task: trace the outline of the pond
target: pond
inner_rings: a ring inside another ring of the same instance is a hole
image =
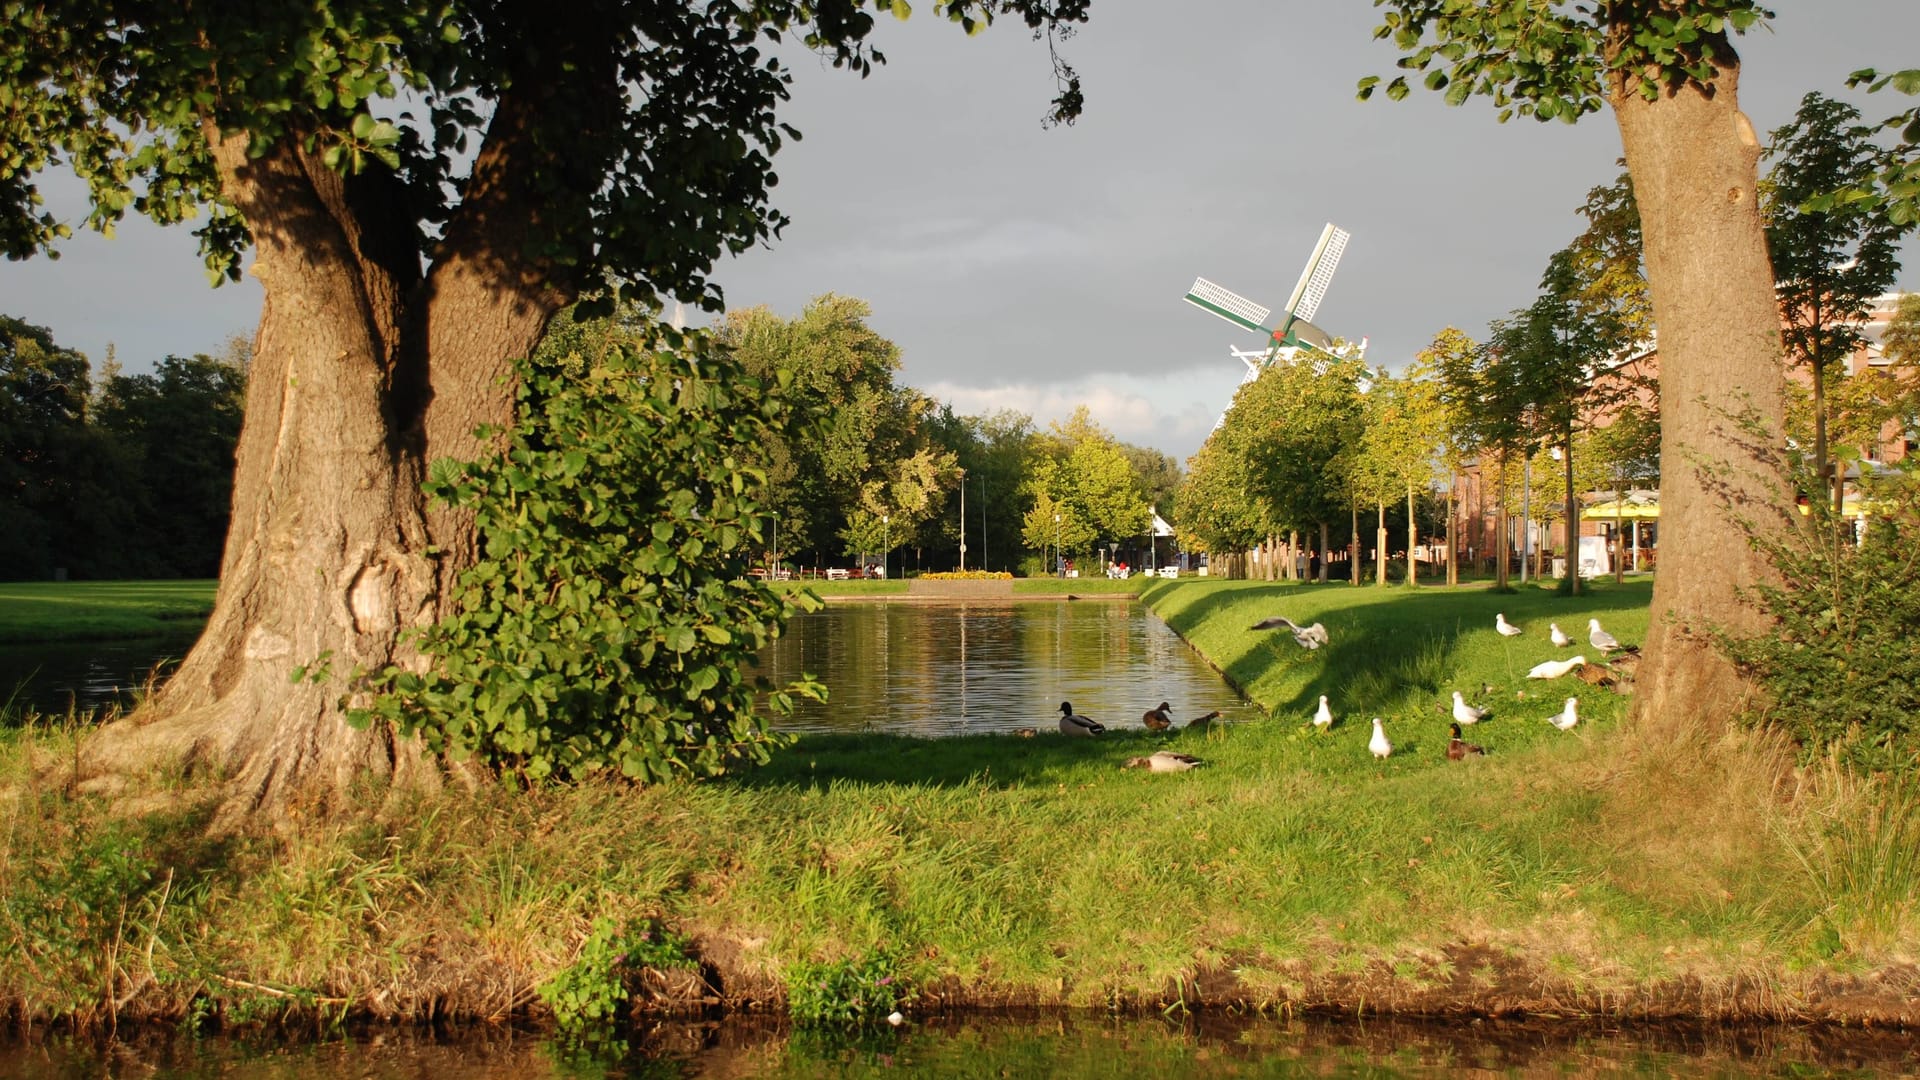
[[[366,1032],[316,1043],[147,1035],[105,1044],[66,1039],[0,1046],[0,1074],[21,1080],[117,1076],[178,1080],[237,1076],[298,1080],[351,1076],[379,1080],[473,1080],[477,1078],[635,1078],[754,1077],[781,1080],[818,1077],[1017,1078],[1155,1078],[1374,1077],[1479,1075],[1616,1077],[1913,1076],[1914,1037],[1835,1029],[1596,1026],[1577,1024],[1263,1018],[1218,1014],[1150,1018],[1068,1013],[1031,1016],[954,1017],[861,1034],[795,1032],[757,1016],[662,1025],[587,1047],[499,1028],[439,1039],[403,1030]]]
[[[827,703],[805,702],[778,727],[796,731],[879,731],[924,736],[1055,727],[1061,701],[1072,701],[1076,712],[1114,727],[1139,727],[1143,713],[1166,700],[1177,723],[1217,709],[1230,720],[1259,716],[1200,656],[1143,605],[1126,600],[1012,602],[837,602],[793,620],[786,634],[763,651],[759,670],[780,684],[810,672],[830,687]]]
[[[58,715],[73,709],[85,711],[130,703],[152,676],[163,674],[178,664],[197,639],[200,628],[196,626],[179,635],[122,640],[0,645],[0,705]]]

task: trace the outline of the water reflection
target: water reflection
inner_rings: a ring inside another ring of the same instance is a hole
[[[1175,1019],[1079,1014],[961,1017],[854,1035],[790,1031],[766,1019],[746,1016],[711,1022],[662,1024],[583,1047],[493,1027],[447,1039],[389,1030],[316,1044],[157,1036],[103,1044],[63,1040],[0,1047],[0,1075],[34,1080],[126,1075],[176,1080],[239,1076],[294,1080],[341,1076],[450,1080],[454,1078],[693,1077],[910,1077],[1187,1078],[1450,1076],[1465,1073],[1508,1076],[1711,1077],[1821,1075],[1910,1076],[1920,1044],[1914,1037],[1829,1028],[1516,1024],[1467,1020],[1362,1022],[1314,1018],[1289,1020],[1212,1013]]]
[[[0,706],[10,702],[17,709],[64,715],[70,708],[82,711],[130,703],[152,676],[156,684],[184,657],[198,638],[197,628],[181,635],[123,640],[0,645]]]
[[[1136,602],[998,602],[950,603],[838,603],[794,619],[783,637],[763,651],[758,670],[780,683],[807,671],[822,678],[831,690],[828,704],[805,703],[780,727],[798,731],[884,731],[924,736],[1053,727],[1061,700],[1073,701],[1076,711],[1114,727],[1139,727],[1141,714],[1165,699],[1179,721],[1219,708],[1231,719],[1255,715],[1212,669],[1159,619]]]

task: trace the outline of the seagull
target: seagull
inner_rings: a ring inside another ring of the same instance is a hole
[[[1154,731],[1166,731],[1171,727],[1173,722],[1169,712],[1170,706],[1169,702],[1164,701],[1155,708],[1143,713],[1143,723],[1147,729]]]
[[[1484,756],[1485,750],[1481,746],[1464,742],[1461,736],[1461,729],[1459,723],[1450,724],[1450,739],[1446,752],[1447,759],[1455,761],[1462,760],[1469,756]]]
[[[1496,613],[1496,629],[1500,635],[1509,637],[1520,635],[1522,630],[1506,620],[1503,613]]]
[[[1569,647],[1572,643],[1568,635],[1558,627],[1556,623],[1550,623],[1550,637],[1553,645],[1560,648]]]
[[[1392,745],[1384,733],[1381,717],[1374,717],[1373,722],[1373,733],[1368,745],[1370,751],[1376,758],[1384,759],[1390,756],[1393,751]]]
[[[1452,716],[1457,723],[1463,725],[1471,725],[1487,718],[1491,715],[1488,710],[1467,704],[1461,692],[1453,691],[1453,697]]]
[[[1073,736],[1092,736],[1104,733],[1105,729],[1103,725],[1087,717],[1075,715],[1070,702],[1062,702],[1060,708],[1062,715],[1058,725],[1061,734]]]
[[[1167,750],[1160,750],[1149,756],[1128,758],[1122,768],[1145,768],[1152,772],[1185,772],[1206,763],[1200,759],[1188,754]]]
[[[1589,622],[1589,643],[1604,654],[1617,650],[1629,650],[1610,633],[1602,629],[1597,618],[1591,618]]]
[[[1559,713],[1547,718],[1548,722],[1560,730],[1564,731],[1572,729],[1578,723],[1578,718],[1576,710],[1577,698],[1569,697],[1566,701],[1564,709]]]
[[[1328,643],[1328,635],[1323,625],[1319,622],[1303,627],[1282,616],[1275,616],[1263,620],[1253,625],[1251,630],[1267,630],[1284,626],[1290,629],[1297,644],[1306,650],[1314,650]]]
[[[1319,705],[1312,719],[1313,725],[1318,729],[1324,731],[1330,729],[1333,718],[1326,695],[1319,695]]]
[[[1534,666],[1528,673],[1526,677],[1530,679],[1552,679],[1561,677],[1586,663],[1584,655],[1578,655],[1563,661],[1544,661]]]

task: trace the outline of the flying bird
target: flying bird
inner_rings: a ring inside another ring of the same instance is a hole
[[[1569,697],[1566,701],[1563,710],[1559,713],[1547,718],[1548,722],[1560,730],[1564,731],[1572,729],[1578,723],[1577,708],[1577,698]]]
[[[1253,625],[1252,630],[1266,630],[1285,626],[1291,631],[1294,639],[1299,646],[1308,650],[1315,650],[1328,643],[1328,635],[1324,625],[1319,622],[1303,627],[1282,616],[1275,616],[1263,620]]]
[[[1462,738],[1461,728],[1458,723],[1450,724],[1450,740],[1445,754],[1449,760],[1457,761],[1462,760],[1469,756],[1483,756],[1485,752],[1484,748],[1478,745],[1464,742]]]
[[[1373,733],[1368,745],[1370,751],[1377,759],[1385,759],[1393,753],[1393,747],[1384,732],[1381,718],[1375,717],[1373,721]]]
[[[1324,731],[1330,729],[1333,718],[1326,695],[1320,695],[1318,708],[1312,719],[1313,725],[1318,729]]]
[[[1589,641],[1592,646],[1604,654],[1618,650],[1629,651],[1632,647],[1625,646],[1610,633],[1602,629],[1597,618],[1590,618],[1589,623]]]
[[[1155,708],[1143,713],[1143,723],[1146,728],[1153,731],[1165,731],[1171,728],[1173,722],[1169,711],[1171,703],[1164,701]]]
[[[1565,660],[1551,660],[1542,662],[1534,666],[1527,674],[1527,679],[1553,679],[1561,677],[1586,663],[1584,655],[1577,655]]]
[[[1454,690],[1453,695],[1452,715],[1455,722],[1462,725],[1472,725],[1492,715],[1488,710],[1470,705],[1465,700],[1461,692]]]
[[[1062,734],[1072,736],[1093,736],[1102,734],[1105,730],[1104,725],[1084,716],[1074,715],[1071,703],[1063,701],[1060,707],[1062,715],[1059,721],[1059,729]]]
[[[1149,756],[1128,758],[1122,768],[1145,768],[1152,772],[1184,772],[1205,764],[1201,759],[1188,754],[1167,750],[1160,750]]]
[[[1569,647],[1572,643],[1571,638],[1554,623],[1550,623],[1550,638],[1554,646],[1561,648]]]
[[[1503,636],[1510,637],[1520,635],[1522,630],[1506,620],[1503,613],[1496,613],[1496,630]]]

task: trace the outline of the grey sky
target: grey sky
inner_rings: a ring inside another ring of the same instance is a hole
[[[1099,0],[1091,23],[1063,46],[1089,92],[1086,116],[1074,127],[1043,131],[1038,121],[1053,90],[1045,49],[1012,24],[971,39],[926,15],[880,26],[875,40],[890,62],[864,81],[800,55],[790,120],[806,137],[781,153],[775,203],[795,220],[778,242],[720,267],[730,305],[765,304],[786,315],[828,290],[869,300],[875,327],[903,348],[903,379],[968,412],[1010,406],[1048,422],[1084,402],[1119,436],[1185,457],[1197,448],[1241,377],[1228,347],[1253,348],[1260,340],[1180,301],[1197,274],[1272,307],[1282,303],[1324,221],[1338,222],[1354,236],[1315,322],[1337,335],[1370,338],[1369,361],[1397,368],[1449,323],[1480,336],[1489,320],[1531,302],[1546,258],[1579,231],[1574,206],[1617,173],[1618,133],[1606,112],[1573,125],[1516,120],[1502,126],[1484,99],[1451,110],[1425,91],[1399,103],[1354,101],[1354,83],[1365,74],[1391,74],[1395,51],[1370,37],[1378,12],[1364,0],[1288,4],[1271,0]],[[143,370],[165,354],[215,350],[227,335],[251,332],[261,295],[253,282],[208,291],[186,234],[130,223],[112,240],[76,238],[58,263],[0,264],[0,310],[52,328],[58,340],[99,359],[110,341],[129,370]],[[1845,90],[1845,74],[1861,66],[1912,67],[1920,10],[1913,0],[1779,0],[1773,30],[1742,38],[1741,104],[1763,133],[1788,121],[1802,94],[1815,89],[1852,101],[1875,120],[1908,101]],[[1920,290],[1920,263],[1911,244],[1901,286]]]

